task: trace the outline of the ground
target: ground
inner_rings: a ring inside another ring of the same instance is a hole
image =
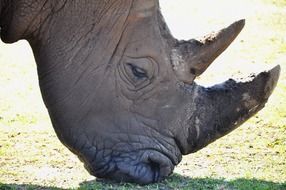
[[[230,190],[245,189],[270,190],[274,189],[281,190],[286,189],[286,48],[286,0],[246,0],[234,1],[224,0],[202,1],[188,0],[161,0],[164,14],[174,36],[181,38],[190,38],[205,34],[209,31],[225,26],[240,18],[246,18],[246,27],[237,40],[211,67],[197,82],[207,85],[223,80],[234,75],[240,75],[254,71],[258,71],[276,64],[280,64],[282,68],[280,79],[276,89],[264,109],[232,133],[220,139],[198,152],[184,157],[172,176],[161,183],[145,186],[140,186],[129,184],[118,184],[97,179],[89,175],[83,167],[82,163],[59,142],[53,130],[46,110],[41,98],[37,80],[36,66],[27,42],[21,41],[12,45],[0,44],[0,169],[0,189],[119,189],[123,190],[138,189],[162,190],[179,189],[209,189]]]

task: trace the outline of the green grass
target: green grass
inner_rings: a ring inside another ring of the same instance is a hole
[[[135,189],[141,189],[164,190],[174,190],[172,189],[181,190],[193,190],[216,189],[222,189],[226,190],[227,189],[231,190],[235,189],[239,189],[268,190],[266,189],[273,190],[283,190],[286,186],[281,184],[271,182],[255,180],[255,179],[251,180],[245,179],[239,179],[228,181],[223,179],[203,178],[190,178],[178,175],[173,175],[163,182],[158,184],[151,185],[145,186],[136,186],[129,184],[124,184],[119,186],[115,184],[92,182],[86,183],[81,185],[80,190],[95,189],[108,189],[107,187],[116,189],[120,190]]]
[[[224,53],[219,63],[214,63],[214,67],[223,65],[224,71],[219,70],[220,75],[228,75],[246,71],[252,67],[256,69],[260,64],[279,64],[283,67],[278,85],[265,108],[242,126],[230,134],[224,137],[198,152],[184,157],[182,161],[175,169],[175,173],[163,182],[146,186],[140,186],[132,184],[121,184],[96,179],[88,174],[77,157],[70,153],[58,140],[53,130],[41,98],[37,80],[36,69],[31,50],[27,48],[27,44],[23,42],[13,45],[0,44],[0,140],[0,189],[80,189],[84,190],[93,189],[116,189],[121,190],[144,189],[156,190],[189,189],[246,190],[250,189],[265,190],[286,190],[286,184],[286,48],[286,23],[285,0],[241,0],[241,7],[258,8],[248,14],[245,30],[229,50]],[[211,80],[214,74],[210,71],[202,77]],[[224,10],[228,0],[223,0],[218,2]],[[219,23],[229,15],[216,22],[211,18],[210,24]],[[194,14],[199,11],[194,10]]]
[[[282,184],[265,181],[253,179],[237,179],[228,181],[223,179],[203,178],[190,178],[182,176],[176,175],[172,175],[168,180],[155,184],[146,186],[142,186],[130,184],[121,184],[109,182],[97,181],[90,181],[82,183],[77,189],[80,190],[109,189],[124,190],[134,189],[135,190],[203,190],[207,189],[214,190],[267,190],[285,190],[286,184]],[[44,186],[30,185],[9,185],[0,183],[0,189],[10,190],[27,189],[31,190],[44,189],[58,190],[62,188]]]

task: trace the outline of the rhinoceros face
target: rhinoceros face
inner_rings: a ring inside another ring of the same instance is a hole
[[[28,35],[27,27],[19,28],[17,34],[22,34],[22,38],[27,38],[33,49],[38,66],[39,80],[43,98],[48,109],[56,132],[61,141],[84,162],[89,172],[95,176],[144,184],[158,181],[171,174],[175,166],[180,162],[182,154],[188,154],[198,150],[233,130],[263,107],[275,86],[279,76],[280,66],[251,77],[243,82],[236,81],[231,79],[222,84],[207,88],[197,85],[194,81],[195,77],[203,73],[214,59],[231,43],[244,26],[244,21],[238,21],[226,28],[201,40],[179,41],[172,37],[160,13],[158,0],[98,1],[52,1],[33,3],[33,13],[42,19],[24,19],[35,29]],[[13,6],[29,12],[29,1],[12,2]],[[7,36],[14,37],[13,32],[2,27]],[[8,6],[6,1],[1,1],[0,8]],[[13,19],[10,24],[14,25],[21,21]],[[18,15],[12,11],[9,15]],[[5,26],[3,20],[1,26]]]

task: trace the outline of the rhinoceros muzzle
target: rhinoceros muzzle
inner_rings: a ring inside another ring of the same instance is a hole
[[[117,180],[115,181],[121,181],[136,182],[142,184],[146,184],[150,183],[157,182],[165,178],[171,174],[174,168],[177,163],[173,163],[169,157],[161,152],[157,150],[148,149],[146,150],[140,151],[133,153],[129,153],[126,155],[119,155],[114,161],[116,165],[116,169],[112,173],[108,173],[101,177]]]

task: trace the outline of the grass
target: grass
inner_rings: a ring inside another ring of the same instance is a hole
[[[119,184],[94,178],[87,173],[83,167],[81,162],[60,143],[53,130],[41,98],[37,80],[36,69],[31,50],[25,42],[9,45],[0,44],[0,148],[0,189],[80,189],[84,190],[93,189],[117,189],[121,190],[142,189],[158,190],[189,189],[246,190],[250,189],[265,190],[286,190],[286,68],[286,40],[285,36],[286,28],[286,0],[252,0],[230,1],[226,0],[214,1],[211,11],[203,9],[209,1],[185,1],[186,14],[181,6],[166,0],[166,12],[175,12],[175,16],[184,16],[192,12],[191,20],[177,19],[172,30],[176,34],[186,38],[186,34],[192,34],[193,26],[186,26],[187,22],[194,23],[198,26],[204,25],[208,31],[219,26],[226,25],[238,15],[246,18],[246,27],[234,44],[218,59],[200,79],[200,83],[212,83],[234,75],[260,69],[259,65],[267,65],[279,64],[283,67],[277,88],[264,109],[235,131],[196,153],[184,157],[182,161],[176,168],[174,174],[163,182],[146,186],[140,186],[132,184]],[[207,11],[213,13],[207,16],[203,14]],[[246,10],[242,13],[235,10]],[[175,30],[182,27],[184,30]]]
[[[199,190],[211,189],[222,190],[234,189],[257,190],[285,190],[286,186],[285,184],[281,184],[265,181],[253,179],[253,180],[244,179],[240,179],[232,180],[228,181],[223,179],[203,178],[194,178],[190,179],[190,178],[178,175],[173,175],[167,180],[163,181],[163,182],[151,185],[146,186],[142,186],[130,184],[117,184],[110,182],[94,181],[90,181],[81,183],[77,189],[80,190],[108,189],[125,190],[133,189],[144,190],[188,190],[192,189]],[[21,184],[23,185],[10,184],[8,185],[0,183],[0,189],[10,190],[27,189],[45,189],[58,190],[63,188],[33,185],[29,185]]]

